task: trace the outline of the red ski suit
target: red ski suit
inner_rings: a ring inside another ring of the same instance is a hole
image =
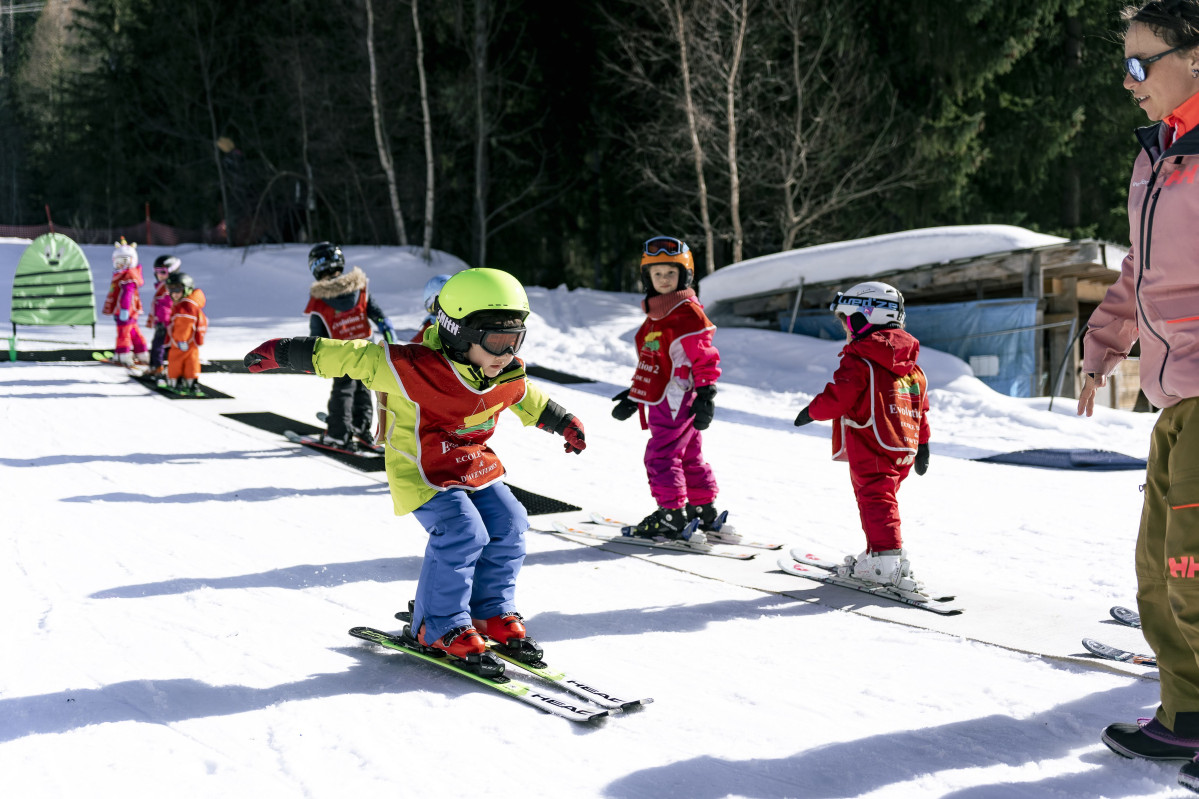
[[[833,459],[849,461],[850,474],[869,551],[875,552],[902,548],[902,541],[896,492],[911,468],[918,445],[929,441],[927,381],[918,364],[919,342],[903,329],[882,329],[849,344],[841,351],[841,362],[832,380],[807,408],[814,420],[834,420]]]

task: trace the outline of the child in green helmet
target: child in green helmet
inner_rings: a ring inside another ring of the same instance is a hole
[[[387,395],[386,469],[396,515],[413,513],[430,534],[414,602],[412,624],[403,631],[412,644],[440,650],[468,661],[479,673],[500,673],[503,664],[486,650],[485,635],[524,659],[537,660],[542,650],[527,634],[514,603],[515,581],[525,556],[524,533],[529,526],[525,510],[502,480],[505,470],[488,443],[503,409],[512,410],[523,423],[565,436],[565,451],[579,453],[585,448],[583,425],[529,382],[517,353],[523,343],[529,306],[523,286],[507,272],[491,269],[467,269],[452,276],[437,296],[437,322],[426,331],[422,342],[379,346],[368,341],[315,338],[272,339],[246,355],[245,364],[252,373],[288,367],[328,377],[347,375]]]

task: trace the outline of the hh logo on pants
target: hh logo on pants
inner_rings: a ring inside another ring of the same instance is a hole
[[[1193,578],[1199,575],[1199,561],[1190,556],[1183,556],[1179,558],[1170,557],[1168,560],[1168,565],[1171,577],[1184,578]]]

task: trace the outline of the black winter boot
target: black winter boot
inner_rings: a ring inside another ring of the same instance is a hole
[[[1101,736],[1102,742],[1114,752],[1123,757],[1156,761],[1183,760],[1192,760],[1199,752],[1193,747],[1162,741],[1146,733],[1141,724],[1123,723],[1114,723],[1105,728]],[[1157,723],[1154,719],[1144,726]],[[1158,725],[1163,731],[1165,726]]]

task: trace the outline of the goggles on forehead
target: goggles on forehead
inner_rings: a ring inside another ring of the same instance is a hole
[[[1183,48],[1181,47],[1175,47],[1153,56],[1143,58],[1137,57],[1131,57],[1124,59],[1124,68],[1128,75],[1136,82],[1142,82],[1147,78],[1146,66],[1158,60]]]
[[[688,252],[689,248],[685,243],[678,239],[670,237],[655,237],[646,241],[643,250],[644,255],[653,256],[662,254],[671,255],[678,255]]]

